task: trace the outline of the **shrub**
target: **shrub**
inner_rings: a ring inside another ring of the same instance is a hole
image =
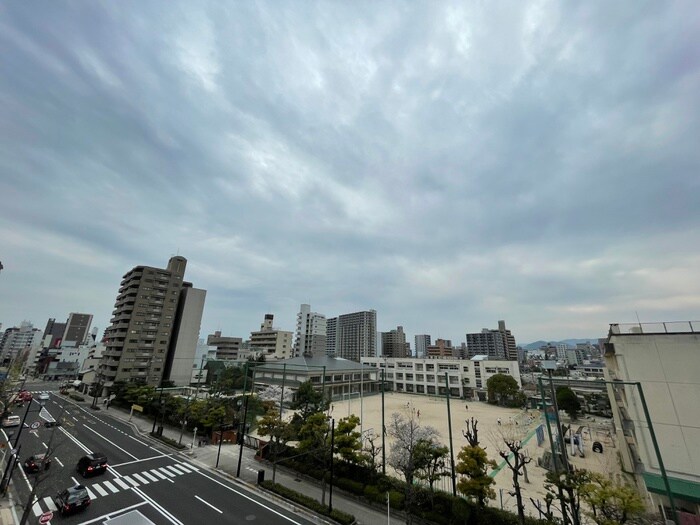
[[[357,495],[363,495],[364,487],[364,483],[360,482],[349,479],[343,478],[338,479],[333,482],[338,488],[342,489]]]
[[[178,449],[179,450],[183,449],[188,448],[187,445],[183,445],[178,443],[178,441],[155,433],[151,433],[150,435],[155,438],[168,445]]]
[[[367,485],[364,489],[364,497],[372,502],[383,502],[383,496],[377,487],[373,485]]]
[[[299,504],[315,512],[329,517],[343,525],[352,525],[355,521],[355,516],[335,509],[329,513],[327,506],[322,504],[313,498],[299,493],[282,485],[281,485],[268,480],[261,483],[262,487],[275,493],[289,500]]]
[[[69,396],[72,399],[76,401],[82,402],[86,400],[85,399],[83,396],[76,394],[71,393]]]

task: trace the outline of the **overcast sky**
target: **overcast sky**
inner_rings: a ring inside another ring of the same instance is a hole
[[[375,308],[382,332],[402,325],[411,338],[418,332],[464,342],[466,334],[505,320],[519,343],[575,337],[603,337],[610,322],[700,320],[700,18],[696,2],[425,2],[165,2],[6,2],[0,5],[0,262],[0,320],[5,328],[27,319],[42,329],[50,316],[62,320],[72,311],[93,313],[101,332],[107,325],[122,275],[135,265],[165,266],[176,252],[188,259],[186,279],[208,291],[201,336],[216,330],[245,338],[272,312],[277,326],[293,331],[300,302],[328,316]]]

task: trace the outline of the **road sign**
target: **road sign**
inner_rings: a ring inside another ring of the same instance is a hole
[[[31,429],[34,430],[38,429],[39,428],[41,424],[39,421],[34,421],[30,426]]]
[[[53,513],[52,511],[48,511],[44,513],[39,517],[39,523],[43,525],[43,524],[47,524],[53,517]]]
[[[133,404],[131,409],[139,412],[143,412],[144,410],[143,406],[137,405],[138,404]]]

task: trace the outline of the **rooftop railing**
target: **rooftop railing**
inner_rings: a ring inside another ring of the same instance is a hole
[[[700,333],[700,321],[674,321],[670,322],[644,323],[618,323],[610,324],[610,335],[647,334],[665,334],[688,333]]]

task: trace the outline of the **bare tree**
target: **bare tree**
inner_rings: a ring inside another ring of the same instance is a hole
[[[513,486],[513,494],[516,498],[519,525],[525,525],[525,520],[524,507],[519,478],[524,475],[524,468],[533,459],[523,453],[523,444],[521,440],[508,437],[504,435],[503,442],[506,446],[506,450],[499,450],[499,454],[505,461],[512,474]]]
[[[469,419],[465,420],[467,427],[466,429],[462,431],[463,435],[467,440],[471,447],[479,447],[478,432],[478,421],[473,416]]]
[[[363,456],[365,463],[373,472],[378,472],[379,466],[377,459],[382,452],[382,447],[376,441],[381,437],[369,432],[365,437],[365,443],[363,449]]]

